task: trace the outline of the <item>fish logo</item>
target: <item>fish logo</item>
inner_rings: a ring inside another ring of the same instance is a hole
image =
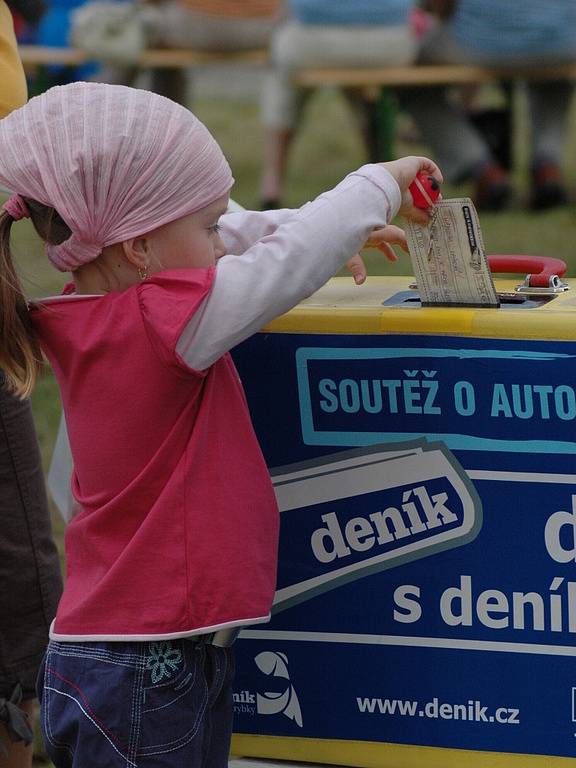
[[[298,697],[290,679],[287,656],[283,653],[277,652],[265,651],[258,654],[255,658],[255,663],[261,672],[270,677],[286,681],[286,685],[283,691],[266,692],[262,695],[257,693],[257,714],[267,715],[282,714],[292,720],[301,728],[303,727],[302,714]]]

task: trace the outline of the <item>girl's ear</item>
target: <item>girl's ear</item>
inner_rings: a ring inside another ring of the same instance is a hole
[[[124,255],[129,262],[138,269],[143,269],[149,266],[150,262],[150,245],[147,237],[136,237],[122,242],[122,248]]]

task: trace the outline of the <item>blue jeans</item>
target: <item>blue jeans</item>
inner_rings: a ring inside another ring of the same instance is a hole
[[[125,768],[130,766],[134,768],[223,768],[227,767],[232,725],[232,682],[234,671],[233,649],[211,646],[200,640],[188,638],[147,642],[50,643],[38,678],[38,693],[41,704],[42,729],[48,753],[57,768]]]

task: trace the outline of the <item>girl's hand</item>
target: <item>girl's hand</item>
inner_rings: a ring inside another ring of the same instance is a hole
[[[391,245],[398,245],[408,254],[408,248],[405,233],[401,228],[393,225],[389,225],[382,228],[375,229],[363,246],[363,249],[375,248],[381,251],[385,256],[389,262],[397,262],[398,258]],[[349,270],[356,284],[360,285],[365,282],[367,275],[367,271],[363,259],[359,253],[353,256],[346,264],[347,269]]]
[[[408,188],[418,173],[422,172],[435,178],[440,184],[444,180],[437,165],[432,161],[424,157],[409,156],[400,159],[380,164],[390,172],[399,185],[402,196],[402,201],[399,213],[406,218],[422,226],[427,226],[430,220],[430,211],[419,209],[414,206],[412,197]]]

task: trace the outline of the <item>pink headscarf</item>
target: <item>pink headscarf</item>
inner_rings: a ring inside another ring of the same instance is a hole
[[[50,89],[0,121],[0,182],[18,194],[54,207],[72,231],[72,236],[61,245],[47,245],[47,255],[57,269],[67,272],[95,259],[104,247],[143,234],[202,208],[229,192],[233,182],[230,168],[219,147],[204,125],[191,113],[180,105],[151,92],[113,85],[78,82]]]

